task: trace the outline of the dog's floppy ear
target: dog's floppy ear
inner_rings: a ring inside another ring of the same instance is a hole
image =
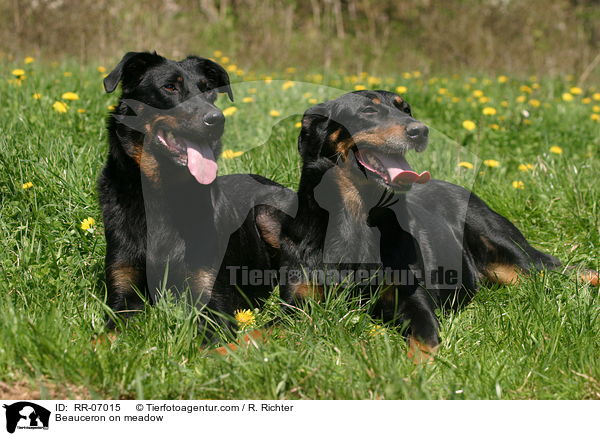
[[[233,93],[230,84],[229,76],[225,69],[219,64],[209,59],[203,58],[196,56],[189,56],[185,59],[192,61],[196,64],[198,71],[206,77],[210,82],[211,87],[221,93],[227,93],[230,101],[234,101]]]
[[[308,110],[303,114],[301,131],[298,140],[298,150],[301,156],[304,161],[317,159],[321,153],[321,150],[326,140],[328,122],[330,118],[330,106],[327,102],[308,108]]]
[[[125,79],[124,75],[125,71],[135,73],[134,75],[139,78],[142,72],[152,64],[165,59],[155,53],[143,52],[128,52],[123,57],[119,63],[107,77],[106,77],[103,82],[106,93],[112,93],[117,87],[120,81]]]

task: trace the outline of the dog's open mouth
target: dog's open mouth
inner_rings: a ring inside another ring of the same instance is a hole
[[[396,153],[392,154],[370,149],[364,149],[355,151],[356,159],[362,167],[378,176],[388,185],[402,189],[408,188],[414,183],[423,184],[431,180],[431,175],[427,170],[419,174],[412,169],[406,160],[403,153]]]
[[[177,137],[170,131],[166,132],[163,130],[159,129],[156,134],[158,140],[170,153],[174,155],[180,164],[186,165],[192,176],[201,184],[210,184],[216,179],[218,167],[210,142],[202,143],[193,141],[183,137]]]

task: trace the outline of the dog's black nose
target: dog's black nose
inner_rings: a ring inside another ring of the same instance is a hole
[[[223,113],[220,111],[211,111],[204,115],[203,120],[205,124],[211,126],[221,124],[223,123],[225,119]]]
[[[423,137],[423,138],[428,136],[428,127],[424,124],[420,122],[412,122],[407,126],[406,131],[407,135],[411,138],[415,139],[418,138]]]

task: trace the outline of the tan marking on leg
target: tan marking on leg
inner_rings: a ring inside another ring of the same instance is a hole
[[[267,341],[266,340],[271,333],[270,329],[255,329],[243,335],[240,339],[235,342],[229,343],[223,346],[217,347],[211,352],[224,356],[236,351],[242,346],[252,345],[258,348],[259,343]]]
[[[258,214],[256,217],[256,224],[260,235],[263,241],[273,248],[280,249],[280,242],[281,224],[273,217],[265,213],[263,214]]]
[[[411,335],[408,340],[408,351],[407,356],[416,364],[433,363],[435,354],[436,355],[440,345],[435,346],[431,346],[423,343]]]
[[[140,277],[140,270],[132,266],[109,266],[109,277],[113,286],[118,289],[129,289],[136,284]]]
[[[214,271],[206,269],[200,269],[195,271],[192,275],[190,283],[195,298],[200,298],[202,303],[207,303],[211,300],[212,292],[216,279],[216,275]]]
[[[111,333],[105,333],[100,335],[93,339],[92,339],[91,343],[93,346],[95,351],[99,346],[106,344],[110,344],[114,343],[117,339],[118,335],[114,332],[109,332]]]
[[[585,270],[580,272],[580,279],[584,281],[584,282],[593,286],[600,286],[600,272],[592,270]]]
[[[519,275],[521,271],[518,267],[514,265],[495,263],[491,263],[486,267],[485,273],[486,277],[491,281],[495,283],[504,284],[516,284],[519,280]]]
[[[383,287],[380,293],[380,300],[387,304],[395,305],[397,301],[397,296],[396,287],[392,285],[388,285],[384,287]]]
[[[324,298],[324,290],[322,286],[312,284],[300,283],[302,284],[292,285],[292,293],[296,299],[300,300],[310,298],[314,299],[317,301],[322,301]]]

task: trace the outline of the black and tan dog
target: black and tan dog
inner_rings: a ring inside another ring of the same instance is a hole
[[[273,290],[271,283],[247,284],[232,279],[230,267],[266,270],[271,268],[275,251],[261,239],[255,216],[267,207],[261,203],[274,204],[291,192],[262,177],[251,175],[216,176],[225,120],[222,112],[214,104],[219,92],[226,93],[233,100],[228,74],[221,66],[207,59],[191,56],[179,62],[166,59],[154,53],[127,53],[104,81],[106,92],[113,92],[122,82],[122,94],[117,107],[108,119],[109,149],[107,161],[98,183],[107,244],[105,265],[109,307],[119,316],[127,318],[143,309],[144,300],[156,301],[161,290],[169,288],[190,298],[193,304],[205,307],[217,324],[229,326],[234,310],[258,304]],[[116,319],[111,316],[107,325],[114,328]]]
[[[417,173],[407,164],[406,153],[424,151],[428,141],[428,128],[412,116],[410,106],[398,95],[383,91],[359,91],[310,108],[304,115],[298,145],[303,164],[298,194],[298,211],[295,218],[287,217],[282,222],[281,234],[270,237],[279,241],[282,269],[302,271],[302,279],[281,284],[281,297],[290,304],[311,295],[322,298],[329,282],[323,283],[323,277],[337,277],[338,281],[357,286],[362,294],[373,295],[374,289],[379,289],[376,311],[385,319],[406,325],[411,354],[417,359],[434,353],[440,342],[436,308],[459,308],[470,300],[484,280],[506,284],[515,283],[521,274],[536,270],[557,269],[561,264],[559,260],[532,247],[521,233],[510,221],[493,211],[475,194],[459,186],[431,178],[428,172]],[[598,283],[597,273],[589,271],[582,274],[586,280]]]

